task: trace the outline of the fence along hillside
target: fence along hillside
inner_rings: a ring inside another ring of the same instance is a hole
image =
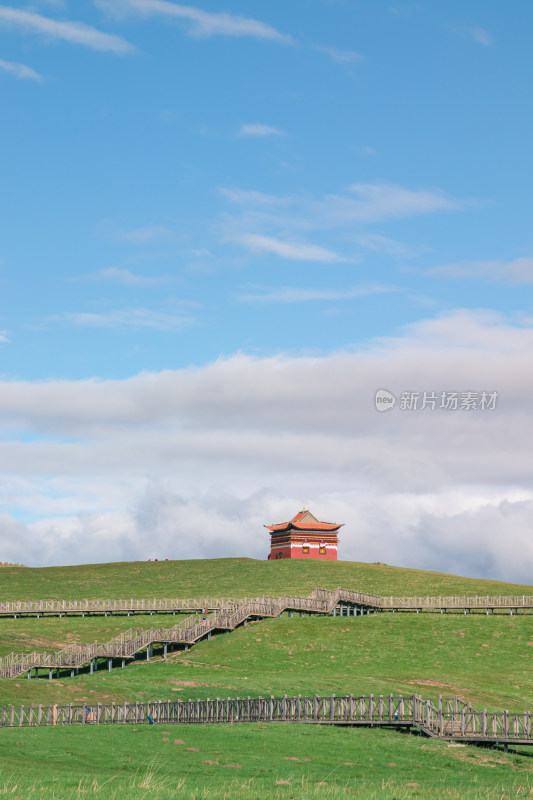
[[[0,660],[0,677],[15,678],[25,673],[31,676],[32,670],[49,669],[49,677],[53,678],[53,671],[62,668],[70,668],[73,674],[82,666],[90,664],[92,673],[96,658],[107,658],[111,669],[113,659],[132,659],[136,653],[147,648],[147,657],[151,656],[150,649],[154,643],[163,643],[166,657],[168,644],[188,647],[202,639],[211,637],[213,630],[230,631],[251,618],[277,617],[285,610],[313,613],[329,614],[341,601],[355,607],[370,609],[370,605],[376,598],[372,595],[340,589],[335,592],[316,590],[307,598],[289,596],[278,598],[264,597],[253,600],[231,602],[201,619],[193,615],[169,628],[152,628],[144,630],[131,629],[105,643],[97,643],[86,645],[71,645],[55,653],[35,652],[28,654],[11,654]]]
[[[26,727],[95,724],[217,724],[259,722],[275,722],[404,728],[418,728],[425,736],[467,743],[482,743],[523,745],[533,745],[530,712],[517,713],[478,711],[458,697],[444,700],[439,697],[436,705],[416,694],[405,696],[384,696],[316,696],[238,698],[234,697],[199,700],[154,701],[145,703],[122,704],[27,706],[3,706],[0,710],[0,727]]]
[[[252,600],[220,602],[220,606],[202,619],[193,614],[170,628],[130,629],[107,642],[84,645],[71,645],[55,653],[33,652],[28,654],[12,653],[0,660],[0,677],[13,679],[25,674],[30,677],[40,669],[48,669],[50,680],[58,669],[70,669],[72,675],[88,664],[92,673],[100,657],[108,660],[108,669],[112,669],[114,661],[121,660],[122,667],[139,652],[145,649],[149,659],[154,644],[162,644],[165,658],[169,647],[180,646],[187,648],[205,638],[210,639],[213,631],[231,631],[248,620],[280,616],[283,611],[319,614],[358,614],[382,611],[411,611],[480,610],[507,610],[511,613],[533,608],[533,597],[395,598],[383,598],[377,595],[342,589],[331,591],[317,588],[308,597],[288,596],[276,598],[266,596]],[[172,602],[167,600],[144,601],[134,603],[152,603],[159,605]],[[197,608],[206,609],[209,605],[203,601]],[[85,601],[105,603],[109,601]],[[128,601],[112,601],[120,604]],[[179,601],[190,604],[194,601]]]
[[[13,601],[0,602],[0,617],[9,617],[58,615],[113,614],[179,613],[205,610],[214,611],[220,610],[228,606],[257,601],[259,599],[203,597],[199,598],[108,599],[58,600]],[[501,595],[497,596],[409,596],[401,597],[387,596],[337,589],[347,594],[357,595],[359,599],[354,601],[346,600],[354,608],[384,611],[463,611],[467,613],[471,611],[484,611],[488,613],[496,611],[533,611],[533,596],[526,595],[518,596]],[[330,599],[334,592],[317,588],[310,594],[308,599]],[[315,609],[320,614],[321,608]],[[271,600],[272,598],[258,598]]]

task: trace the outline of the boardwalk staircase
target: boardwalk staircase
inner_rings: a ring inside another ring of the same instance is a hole
[[[53,670],[68,668],[75,670],[92,663],[99,658],[127,660],[134,658],[137,653],[148,648],[148,653],[154,644],[190,646],[205,638],[210,638],[214,631],[231,631],[249,620],[279,616],[284,611],[324,614],[329,614],[342,602],[361,609],[375,609],[379,598],[370,594],[341,589],[330,592],[316,588],[309,597],[286,596],[277,598],[264,596],[253,600],[248,599],[222,602],[220,608],[202,618],[195,614],[169,628],[130,629],[107,642],[84,645],[71,645],[55,653],[35,652],[27,654],[13,653],[0,659],[0,678],[16,678],[35,669],[49,669],[51,678]]]
[[[71,645],[57,652],[12,653],[0,659],[0,678],[17,678],[26,673],[30,678],[33,670],[48,669],[50,679],[58,669],[71,669],[72,673],[89,664],[92,670],[99,658],[106,658],[110,670],[113,660],[121,659],[123,663],[145,649],[149,658],[153,644],[163,644],[165,658],[169,647],[179,646],[187,648],[215,632],[231,631],[250,620],[276,617],[285,611],[292,613],[328,615],[337,611],[355,614],[359,613],[407,611],[411,612],[482,611],[533,612],[533,597],[526,596],[516,597],[388,597],[340,588],[334,591],[317,588],[308,597],[290,596],[275,597],[265,596],[253,599],[234,600],[208,598],[191,600],[175,599],[133,600],[33,601],[4,602],[0,606],[0,616],[42,615],[46,614],[137,613],[174,613],[185,610],[201,611],[203,615],[193,614],[170,628],[131,629],[105,643]]]

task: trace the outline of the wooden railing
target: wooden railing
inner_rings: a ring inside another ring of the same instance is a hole
[[[411,610],[418,609],[422,610],[461,609],[533,609],[533,596],[479,596],[437,596],[401,597],[380,597],[380,606],[383,610],[402,609]]]
[[[215,630],[232,630],[249,618],[276,617],[286,609],[316,613],[329,613],[340,601],[354,603],[366,603],[369,596],[362,593],[339,589],[335,592],[318,591],[319,595],[306,598],[291,596],[276,598],[266,596],[253,600],[223,602],[219,609],[201,619],[195,614],[169,628],[130,629],[107,642],[82,645],[73,644],[55,653],[33,652],[28,654],[12,653],[0,660],[0,677],[15,678],[34,669],[79,668],[99,658],[116,659],[132,658],[136,653],[155,643],[172,643],[191,645],[211,634]]]
[[[7,601],[0,603],[0,616],[62,614],[82,614],[125,613],[129,612],[138,613],[156,612],[165,613],[194,611],[204,609],[212,610],[232,601],[222,598],[205,597],[200,598],[108,599],[56,600],[18,601]]]
[[[201,597],[196,598],[110,599],[10,601],[0,602],[0,617],[30,615],[36,616],[72,614],[179,613],[205,610],[214,611],[233,605],[241,605],[248,602],[256,602],[256,599],[240,598]],[[409,596],[403,597],[385,596],[355,591],[341,590],[345,593],[344,602],[384,611],[403,610],[407,611],[466,610],[510,610],[529,609],[533,611],[533,596]],[[333,592],[317,588],[309,596],[309,600],[323,599],[328,603]]]
[[[390,696],[315,696],[277,697],[234,697],[198,700],[171,700],[142,703],[117,703],[93,705],[7,706],[0,707],[0,727],[14,727],[92,724],[199,724],[262,722],[293,722],[338,725],[369,726],[416,727],[429,736],[458,741],[525,744],[533,744],[530,712],[517,713],[480,711],[456,697],[443,701],[440,696],[436,704],[417,695]]]
[[[0,677],[15,678],[34,669],[79,668],[99,658],[116,659],[132,658],[136,653],[155,643],[191,645],[211,634],[214,630],[232,630],[249,618],[264,618],[277,616],[286,610],[323,614],[329,614],[340,605],[354,609],[385,610],[384,599],[376,595],[338,588],[335,592],[316,588],[309,597],[287,596],[277,598],[265,596],[251,600],[219,600],[217,609],[202,619],[193,614],[170,628],[130,629],[107,642],[82,645],[73,644],[55,653],[33,652],[28,654],[12,653],[0,660]],[[496,598],[500,600],[527,601],[533,598]],[[477,602],[483,598],[454,598],[458,600]],[[432,601],[436,598],[410,598],[418,604],[423,600]],[[152,602],[160,604],[171,601],[155,600]],[[119,604],[124,601],[112,601]],[[199,607],[207,608],[207,604]],[[516,604],[511,608],[519,608]]]

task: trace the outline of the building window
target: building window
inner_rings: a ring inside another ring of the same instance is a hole
[[[325,545],[321,545],[319,548],[319,554],[326,554],[326,547]]]
[[[309,554],[309,546],[304,546],[306,545],[302,546],[302,553],[305,554]]]

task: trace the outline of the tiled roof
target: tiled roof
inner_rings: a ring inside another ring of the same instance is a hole
[[[272,532],[282,531],[291,529],[302,530],[313,530],[334,531],[341,527],[343,523],[335,523],[321,522],[312,514],[307,510],[304,509],[287,522],[263,526]]]

